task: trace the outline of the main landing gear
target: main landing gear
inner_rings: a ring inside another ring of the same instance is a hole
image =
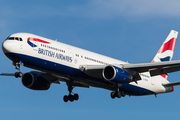
[[[126,95],[124,91],[120,91],[117,87],[116,91],[111,92],[111,98],[114,99],[115,97],[119,98],[127,96]]]
[[[68,99],[71,103],[72,102],[75,100],[77,101],[79,99],[79,95],[78,94],[74,94],[73,96],[72,91],[75,86],[73,86],[73,82],[68,82],[70,83],[67,83],[69,94],[70,95],[65,95],[63,98],[64,102],[68,102]]]
[[[16,78],[24,76],[23,75],[21,71],[20,73],[20,63],[18,62],[13,63],[15,62],[12,63],[16,66],[14,67],[19,71],[15,73],[15,76]]]

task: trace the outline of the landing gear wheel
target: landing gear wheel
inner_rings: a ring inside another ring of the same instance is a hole
[[[79,95],[78,94],[74,94],[74,100],[78,101],[77,100],[79,99]]]
[[[63,98],[64,102],[68,102],[69,98],[66,94]]]
[[[127,96],[126,95],[124,91],[121,92],[122,96],[123,97]]]
[[[67,101],[73,102],[75,99],[77,101],[79,99],[79,95],[77,94],[72,95],[72,94],[67,95],[69,96],[65,95],[63,98],[64,102],[69,102]]]
[[[15,69],[17,69],[19,71],[15,73],[15,76],[16,78],[24,76],[23,75],[21,71],[20,73],[20,63],[18,62],[13,62],[13,65],[15,65]]]
[[[111,92],[111,97],[113,100],[116,96],[115,97],[115,92]]]
[[[121,98],[121,92],[119,90],[116,94],[117,99],[118,98]]]
[[[74,96],[73,95],[69,95],[69,99],[71,103],[72,102],[74,101]]]
[[[16,72],[15,75],[16,78],[21,77],[22,77],[23,73],[22,75],[22,72]]]

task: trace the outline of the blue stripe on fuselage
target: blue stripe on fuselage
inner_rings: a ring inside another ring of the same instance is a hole
[[[13,61],[22,61],[24,64],[24,66],[31,66],[31,68],[38,68],[38,70],[46,70],[62,74],[64,74],[68,75],[73,76],[77,74],[80,74],[81,72],[81,70],[77,69],[62,65],[62,64],[55,63],[50,61],[48,61],[44,59],[34,57],[20,54],[12,53],[6,53],[6,56]]]
[[[30,41],[27,41],[28,44],[32,47],[37,47],[37,45],[36,45]]]
[[[132,95],[146,95],[155,94],[155,93],[151,91],[144,88],[143,88],[136,86],[128,84],[121,84],[123,85],[119,87],[121,90],[126,91],[126,92],[131,94]]]
[[[22,61],[24,64],[24,66],[27,66],[31,68],[37,69],[43,71],[47,70],[53,73],[57,73],[62,74],[66,76],[79,77],[87,79],[94,81],[96,81],[104,83],[108,85],[106,81],[103,79],[96,78],[89,76],[84,73],[79,69],[74,68],[70,67],[60,64],[49,61],[43,59],[30,56],[20,54],[12,53],[6,53],[6,56],[13,61]],[[146,95],[153,94],[155,93],[151,91],[140,87],[129,84],[122,84],[119,88],[124,91],[131,95]]]

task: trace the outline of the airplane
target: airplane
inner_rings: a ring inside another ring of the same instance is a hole
[[[2,44],[2,49],[5,55],[10,59],[17,70],[17,72],[13,73],[1,73],[0,75],[9,76],[14,76],[17,78],[21,78],[23,85],[28,88],[34,90],[48,90],[52,83],[59,84],[62,82],[66,82],[68,89],[69,94],[63,97],[64,102],[71,102],[76,101],[80,98],[78,94],[72,92],[74,87],[86,87],[84,88],[94,87],[106,89],[111,91],[110,95],[112,99],[117,98],[128,96],[136,96],[153,95],[157,96],[158,94],[165,93],[173,92],[176,85],[180,85],[180,82],[169,82],[167,79],[169,73],[179,71],[180,69],[180,60],[171,61],[173,55],[178,33],[178,32],[172,29],[152,61],[148,63],[142,63],[132,64],[115,59],[79,48],[56,41],[47,38],[32,34],[28,33],[16,33],[9,36],[7,38]],[[31,68],[37,71],[31,71],[23,74],[20,70],[20,66]]]

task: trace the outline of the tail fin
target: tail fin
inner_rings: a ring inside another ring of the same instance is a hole
[[[171,30],[169,34],[163,43],[161,47],[157,53],[152,61],[153,62],[160,62],[167,61],[171,61],[171,60],[173,56],[175,46],[178,34],[178,32],[173,30]],[[160,75],[163,77],[167,79],[167,75],[163,74],[164,75]]]

